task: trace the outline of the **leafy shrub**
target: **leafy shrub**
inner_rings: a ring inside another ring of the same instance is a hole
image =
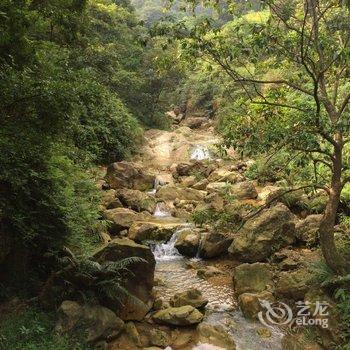
[[[296,191],[288,192],[281,197],[281,201],[289,208],[293,211],[301,211],[309,208],[309,204],[308,199],[306,195],[303,190],[300,190]]]
[[[275,159],[268,161],[262,158],[260,158],[248,168],[245,173],[246,177],[252,180],[256,180],[262,184],[269,182],[275,182],[282,179],[283,175],[280,170],[284,170],[283,165],[280,161]]]
[[[215,212],[215,211],[211,209],[207,209],[196,211],[192,214],[192,219],[194,223],[201,226],[205,224],[212,224],[216,229],[221,230],[233,231],[243,223],[243,218],[241,212],[246,210],[251,209],[250,205],[243,205],[237,207],[237,211],[235,213],[224,210],[219,212]]]
[[[72,136],[75,144],[82,154],[87,151],[88,160],[100,163],[107,163],[124,159],[130,156],[136,150],[140,140],[141,134],[141,129],[136,119],[130,113],[120,99],[118,98],[101,85],[88,81],[81,87],[81,91],[78,91],[79,99],[77,122],[74,126],[74,132]]]
[[[213,222],[214,221],[216,216],[214,211],[210,209],[204,209],[206,210],[201,210],[195,211],[192,215],[192,219],[195,224],[201,226],[207,223]]]
[[[349,350],[350,340],[350,291],[345,289],[339,288],[335,293],[335,298],[337,301],[337,307],[340,314],[341,320],[341,334],[342,344],[337,347],[338,350]]]
[[[91,348],[81,340],[70,337],[56,337],[53,333],[55,322],[55,315],[45,312],[45,313],[39,309],[32,307],[31,308],[27,308],[23,311],[15,312],[9,315],[2,315],[3,318],[0,324],[0,349],[5,350],[87,350]]]
[[[110,261],[99,263],[87,257],[77,257],[68,250],[66,256],[58,259],[58,264],[62,268],[50,277],[42,289],[40,295],[40,299],[44,306],[48,308],[53,308],[58,306],[65,300],[75,300],[83,302],[98,303],[105,305],[111,302],[121,307],[127,301],[143,305],[142,301],[130,293],[125,287],[126,282],[132,273],[128,268],[133,264],[147,261],[138,257],[128,257],[119,261],[114,262]]]

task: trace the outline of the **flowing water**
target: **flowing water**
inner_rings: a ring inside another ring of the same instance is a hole
[[[156,205],[155,212],[154,210],[153,216],[158,218],[162,218],[171,217],[171,214],[167,207],[166,203],[162,202],[158,202]]]
[[[207,146],[199,145],[198,145],[191,151],[190,155],[190,159],[194,160],[198,160],[211,159],[211,156],[209,150]]]
[[[185,291],[191,288],[195,288],[201,291],[204,297],[208,299],[209,301],[206,307],[206,314],[203,322],[217,325],[221,325],[234,340],[238,350],[281,350],[281,339],[283,334],[277,329],[271,328],[271,336],[268,338],[263,338],[256,332],[263,327],[260,323],[247,320],[244,318],[236,303],[231,279],[226,277],[220,278],[215,278],[215,282],[210,282],[197,276],[196,270],[187,268],[186,263],[192,260],[195,260],[197,264],[206,266],[206,262],[200,259],[188,259],[180,255],[175,246],[176,239],[181,230],[180,228],[171,238],[167,243],[159,243],[153,246],[152,250],[156,259],[156,277],[160,279],[163,283],[155,288],[165,300],[169,299],[176,293]],[[211,345],[203,344],[199,344],[192,350],[213,350],[220,349]]]
[[[190,259],[183,257],[174,246],[180,231],[192,225],[184,222],[181,228],[177,230],[168,242],[150,244],[151,248],[156,260],[156,266],[155,277],[162,281],[155,289],[164,300],[168,300],[176,293],[195,288],[201,291],[204,297],[208,299],[203,322],[215,325],[221,325],[234,340],[236,344],[237,350],[281,350],[281,340],[283,335],[278,328],[271,328],[271,337],[263,338],[258,334],[258,330],[264,328],[260,323],[247,320],[243,316],[237,304],[233,289],[231,276],[226,275],[218,276],[208,280],[197,277],[197,269],[188,268],[188,263],[195,263],[202,267],[206,267],[207,262],[198,258]],[[208,130],[204,143],[198,139],[198,143],[189,152],[189,158],[195,160],[212,160],[208,145],[217,142],[213,133]],[[166,202],[159,202],[153,215],[158,220],[164,221],[179,220],[171,217],[171,212]],[[158,187],[170,182],[161,180],[165,174],[159,174],[155,181],[153,189],[150,193],[156,194]],[[197,344],[192,350],[221,350],[223,349],[207,344]],[[167,163],[172,164],[169,159],[160,157],[157,165],[161,170]],[[191,142],[198,137],[194,134],[189,136]],[[166,150],[170,149],[170,143],[162,146]],[[167,142],[171,142],[170,138],[166,138]],[[170,346],[165,350],[171,350]]]
[[[158,265],[159,265],[159,262],[163,261],[167,261],[181,259],[183,258],[175,247],[175,244],[177,239],[178,233],[175,233],[168,242],[155,244],[152,250],[153,253]]]

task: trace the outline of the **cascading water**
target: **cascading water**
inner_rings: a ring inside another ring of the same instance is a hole
[[[169,212],[167,207],[165,203],[163,202],[158,202],[156,205],[155,212],[154,210],[153,216],[159,218],[171,217],[171,213]]]
[[[157,190],[157,189],[160,185],[160,182],[158,177],[156,177],[154,181],[153,187],[154,188],[147,193],[151,194],[155,194]]]
[[[168,242],[156,244],[152,249],[154,255],[156,260],[156,275],[160,280],[166,282],[156,288],[165,300],[170,299],[175,293],[182,292],[191,288],[195,288],[201,291],[204,297],[210,300],[206,307],[207,311],[203,323],[214,325],[218,325],[224,328],[229,336],[235,341],[237,350],[281,350],[281,341],[282,333],[276,328],[271,328],[271,334],[270,338],[261,338],[256,331],[261,328],[261,323],[246,320],[237,306],[235,300],[230,277],[217,277],[218,280],[210,282],[197,276],[197,269],[189,269],[186,265],[188,259],[182,256],[175,247],[176,241],[181,231],[189,228],[187,226],[177,230]],[[191,349],[194,350],[223,350],[225,349],[212,345],[199,343]],[[207,262],[199,259],[197,263],[205,268]],[[167,350],[173,350],[170,346]]]
[[[206,146],[201,145],[197,145],[192,151],[190,155],[190,159],[196,160],[200,160],[209,159],[211,158],[209,150]]]
[[[153,253],[156,260],[157,261],[166,261],[179,259],[183,258],[175,247],[175,244],[178,236],[182,229],[178,229],[172,236],[168,242],[164,243],[159,243],[154,246],[152,250]]]

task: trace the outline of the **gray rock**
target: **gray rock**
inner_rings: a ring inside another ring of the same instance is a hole
[[[196,308],[202,308],[208,303],[208,299],[204,298],[201,292],[194,288],[184,292],[176,293],[170,300],[170,305],[174,307],[179,307],[183,306],[190,305]]]
[[[198,249],[201,235],[200,232],[196,231],[192,229],[186,229],[182,231],[181,231],[176,241],[175,246],[181,254],[187,256],[192,257],[196,256]]]
[[[73,301],[64,301],[58,309],[58,321],[55,328],[56,333],[62,335],[77,335],[86,334],[86,340],[91,343],[94,343],[100,340],[110,339],[118,335],[124,329],[124,322],[119,318],[118,318],[114,312],[104,307],[97,305],[92,306],[88,305],[81,305]]]
[[[204,316],[200,311],[191,306],[187,305],[188,306],[177,307],[173,307],[158,311],[153,316],[154,321],[161,324],[171,325],[178,326],[187,326],[197,324],[201,322]]]
[[[314,214],[316,215],[310,215],[308,216],[303,220],[298,221],[296,225],[296,236],[298,240],[308,245],[308,246],[312,246],[316,244],[318,240],[318,232],[321,222],[323,215],[319,214]]]
[[[129,208],[138,212],[147,211],[153,213],[155,209],[156,205],[156,200],[151,196],[144,192],[138,190],[126,189],[121,189],[117,191],[116,195],[120,201],[124,206]]]
[[[231,194],[237,198],[238,199],[254,199],[258,197],[258,194],[254,185],[251,181],[243,181],[245,182],[240,182],[236,184],[232,185],[231,189],[230,190]]]
[[[244,293],[240,295],[238,299],[238,303],[245,318],[252,319],[256,319],[259,312],[263,310],[263,308],[261,305],[260,301],[264,300],[273,303],[275,299],[274,298],[271,292],[265,291],[258,293]]]
[[[264,210],[260,213],[247,221],[239,232],[233,236],[233,240],[231,245],[228,250],[234,257],[240,261],[253,262],[265,260],[278,250],[291,244],[295,241],[295,229],[294,216],[287,207],[280,203],[270,208]]]
[[[137,303],[133,300],[126,300],[122,307],[113,300],[104,300],[105,305],[116,311],[119,316],[124,320],[142,320],[152,306],[148,304],[151,299],[154,280],[155,259],[149,247],[138,244],[131,240],[126,238],[120,239],[118,238],[111,241],[111,242],[100,249],[94,254],[94,258],[101,263],[111,261],[118,261],[125,258],[132,257],[138,257],[144,259],[127,267],[132,273],[125,282],[125,287],[130,293],[141,301]]]
[[[123,161],[110,164],[107,169],[106,179],[109,184],[113,189],[128,188],[144,191],[153,188],[155,177],[154,175],[149,173],[149,172],[138,165],[130,162]]]
[[[231,235],[223,233],[215,232],[208,232],[203,237],[200,245],[199,256],[203,258],[212,258],[220,256],[227,254],[227,251],[231,244],[233,239]]]
[[[234,285],[236,293],[239,295],[243,293],[259,293],[267,289],[273,285],[273,274],[271,268],[269,264],[261,263],[255,263],[253,264],[242,264],[238,266],[234,269]]]

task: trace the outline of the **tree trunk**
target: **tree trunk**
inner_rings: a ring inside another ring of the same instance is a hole
[[[321,224],[319,229],[321,249],[327,264],[333,271],[339,274],[344,274],[346,267],[346,262],[337,249],[335,244],[334,233],[334,228],[336,220],[337,212],[340,200],[340,196],[342,189],[341,174],[342,176],[342,148],[343,148],[341,135],[337,134],[334,138],[337,143],[337,147],[335,147],[333,155],[333,172],[329,194],[329,198]]]

